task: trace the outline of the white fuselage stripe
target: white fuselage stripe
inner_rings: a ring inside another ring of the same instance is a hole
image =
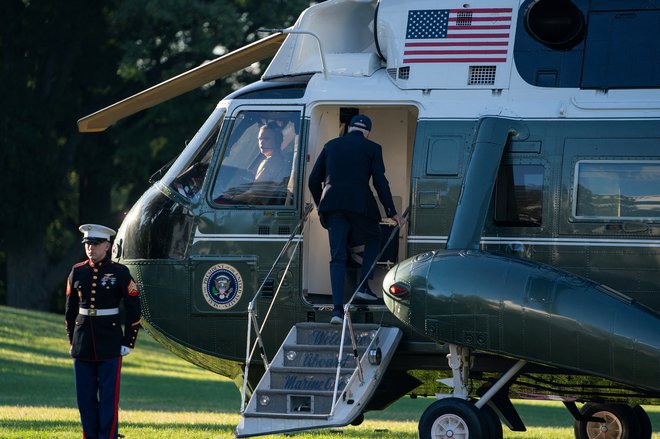
[[[636,239],[591,238],[549,238],[517,237],[482,237],[480,243],[497,245],[508,244],[519,244],[545,246],[602,246],[625,247],[660,247],[660,240]],[[408,244],[446,244],[448,240],[448,236],[430,236],[414,235],[407,238]]]
[[[592,238],[560,238],[506,237],[482,237],[480,243],[486,245],[504,245],[508,244],[550,246],[587,246],[596,247],[600,246],[623,247],[660,247],[660,240],[634,239]],[[204,234],[196,232],[193,243],[206,241],[217,242],[286,242],[290,235],[232,234]],[[412,235],[407,237],[408,244],[447,244],[448,236]],[[294,240],[298,241],[302,240],[302,235],[295,235]]]
[[[290,235],[281,235],[271,234],[267,235],[257,234],[205,234],[196,232],[193,242],[194,243],[205,241],[221,242],[225,241],[240,242],[285,242],[289,240]],[[294,235],[294,241],[298,241],[301,239],[301,235]]]

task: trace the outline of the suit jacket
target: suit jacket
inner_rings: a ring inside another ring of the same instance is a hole
[[[72,347],[71,355],[79,360],[98,361],[120,357],[120,349],[123,345],[134,349],[139,327],[141,310],[138,289],[126,266],[113,262],[108,257],[95,264],[89,260],[74,265],[67,281],[65,308],[65,317],[67,334]],[[91,316],[79,314],[79,308],[96,309],[104,309],[117,308],[123,300],[125,312],[124,331],[121,326],[120,314],[105,316]]]
[[[369,183],[371,179],[381,203],[385,209],[386,216],[391,217],[396,214],[388,181],[385,176],[385,169],[380,145],[365,138],[360,131],[352,131],[341,137],[329,141],[322,150],[310,174],[308,184],[309,188],[320,213],[341,210],[356,212],[377,220],[381,217]]]

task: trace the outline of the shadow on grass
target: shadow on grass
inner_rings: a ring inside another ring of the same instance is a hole
[[[208,437],[208,433],[212,432],[214,436],[219,434],[228,437],[233,437],[233,432],[236,426],[234,424],[222,423],[178,423],[168,422],[164,423],[150,422],[122,422],[120,418],[119,425],[119,432],[130,437],[132,433],[143,438],[145,433],[152,432],[157,435],[149,434],[148,437],[160,437],[159,432],[163,432],[163,435],[167,434],[167,437],[176,437],[178,431],[184,437],[204,438]],[[28,432],[50,432],[49,434],[61,433],[65,432],[70,433],[79,432],[81,429],[80,423],[71,421],[62,421],[32,420],[28,421],[20,420],[9,420],[2,423],[2,431],[7,432],[23,433]],[[4,437],[0,432],[0,437]]]
[[[210,411],[217,412],[238,413],[240,408],[240,394],[234,383],[229,381],[211,381],[206,383],[198,381],[192,382],[184,379],[159,377],[147,378],[132,376],[122,378],[122,408],[128,410],[183,411]]]
[[[0,306],[0,352],[6,353],[0,356],[0,405],[67,407],[76,407],[72,359],[68,355],[68,345],[63,316]],[[122,374],[121,393],[121,408],[126,409],[168,411],[221,411],[235,413],[239,411],[240,395],[233,382],[220,380],[212,374],[185,362],[162,347],[142,330],[136,353],[125,360]],[[158,375],[168,372],[178,372],[179,376]],[[154,371],[153,375],[140,373],[146,369]]]
[[[528,426],[558,427],[563,428],[573,424],[573,419],[569,412],[562,406],[554,406],[532,405],[517,402],[515,405],[524,423]],[[385,411],[379,412],[369,412],[365,415],[366,419],[379,420],[413,421],[417,422],[426,408],[434,402],[436,398],[419,398],[413,399],[405,397],[396,402]]]
[[[190,380],[183,378],[136,375],[123,373],[121,385],[121,408],[126,409],[168,411],[213,411],[238,412],[240,404],[240,395],[234,383],[229,381],[214,381]],[[0,394],[0,405],[67,407],[75,407],[75,388],[72,366],[52,366],[33,364],[26,368],[23,362],[3,360],[0,377],[0,388],[5,389]]]

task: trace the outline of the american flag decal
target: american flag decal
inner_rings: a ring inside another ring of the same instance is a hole
[[[490,8],[486,9],[413,10],[409,10],[408,15],[403,63],[499,63],[506,62],[510,35],[512,14],[512,8]]]

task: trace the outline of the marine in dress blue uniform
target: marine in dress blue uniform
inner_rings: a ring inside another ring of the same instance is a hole
[[[356,115],[351,119],[347,135],[328,141],[319,155],[309,176],[308,185],[315,202],[322,225],[328,229],[331,255],[330,262],[330,274],[333,302],[333,314],[331,323],[341,323],[343,315],[343,291],[349,240],[356,240],[365,243],[360,282],[365,279],[379,252],[380,242],[380,232],[379,228],[380,212],[369,184],[371,180],[387,217],[393,218],[401,227],[405,221],[396,211],[387,178],[386,179],[381,145],[367,139],[371,130],[371,121],[366,115]],[[362,291],[358,292],[357,297],[366,300],[377,300],[376,296],[368,290],[368,284],[364,282]]]
[[[139,328],[141,308],[137,287],[126,266],[109,260],[110,238],[116,233],[111,229],[97,224],[85,224],[80,227],[88,259],[73,266],[67,282],[65,308],[66,331],[71,345],[70,353],[73,358],[77,399],[84,439],[114,439],[118,437],[118,409],[122,356],[128,355],[135,346]],[[125,316],[122,329],[119,307],[123,301]]]

